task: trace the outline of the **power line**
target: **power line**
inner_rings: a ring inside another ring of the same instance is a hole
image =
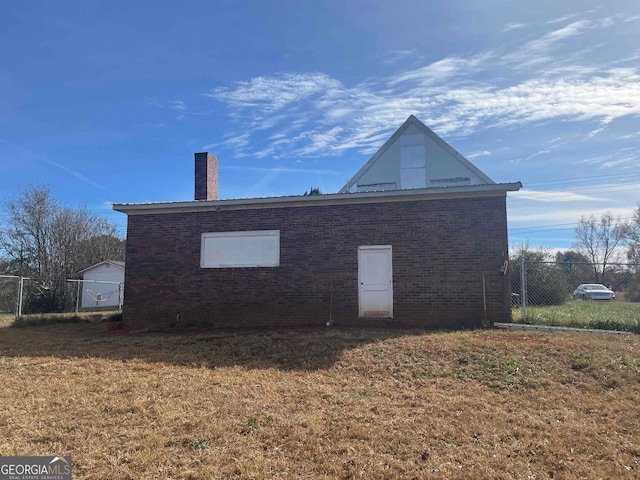
[[[510,231],[519,230],[528,230],[534,228],[543,228],[561,226],[572,226],[577,225],[577,222],[573,222],[569,223],[564,223],[552,224],[542,225],[527,227],[518,227],[509,229]]]
[[[634,190],[638,190],[638,182],[633,183],[626,183],[617,185],[616,188],[611,188],[613,185],[600,185],[586,186],[574,189],[574,192],[552,191],[530,191],[523,190],[521,195],[510,197],[510,200],[527,200],[545,197],[553,194],[557,198],[562,198],[575,196],[577,192],[596,190],[603,190],[602,193],[609,192],[616,192]],[[629,187],[627,188],[617,188],[619,187]]]
[[[573,228],[560,228],[558,229],[547,229],[537,230],[518,232],[509,232],[509,236],[522,236],[539,234],[543,234],[553,232],[572,231],[575,229]]]
[[[542,180],[538,181],[528,182],[527,185],[543,186],[559,184],[579,183],[596,179],[604,179],[627,178],[636,177],[640,176],[640,172],[629,172],[621,174],[611,174],[590,176],[580,177],[573,177],[564,179],[546,180]]]
[[[570,231],[575,229],[575,226],[579,225],[579,221],[574,223],[553,224],[536,226],[526,227],[513,228],[508,230],[510,236],[518,236],[549,232]],[[619,220],[631,220],[635,217],[624,217]],[[554,228],[556,227],[565,227],[563,228]],[[571,228],[567,228],[568,225]]]
[[[572,222],[570,223],[563,223],[553,224],[541,225],[526,227],[518,227],[510,229],[509,230],[509,231],[518,230],[528,230],[532,229],[552,227],[561,226],[575,226],[579,224],[581,222]],[[619,219],[622,220],[631,220],[635,217],[623,217]]]

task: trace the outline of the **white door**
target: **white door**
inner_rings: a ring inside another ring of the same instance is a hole
[[[385,246],[358,246],[358,272],[359,294],[359,316],[371,318],[393,318],[392,253],[392,248],[389,244]]]

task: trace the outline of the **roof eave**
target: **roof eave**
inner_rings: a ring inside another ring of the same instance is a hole
[[[451,198],[505,195],[511,191],[518,191],[522,186],[521,182],[514,183],[488,184],[468,186],[429,188],[405,190],[391,190],[367,192],[347,193],[281,197],[274,197],[205,201],[165,202],[161,203],[113,204],[113,210],[128,214],[164,213],[186,211],[232,209],[275,208],[305,206],[334,205],[356,203],[372,203]]]
[[[114,261],[110,260],[104,260],[97,263],[83,269],[77,272],[78,274],[83,273],[104,264],[110,264],[123,269],[123,271],[125,267],[125,263],[123,262]]]

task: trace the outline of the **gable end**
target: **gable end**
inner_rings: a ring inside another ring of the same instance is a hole
[[[495,184],[495,182],[415,117],[411,115],[403,124],[350,180],[341,188],[340,193],[382,190],[397,190],[451,186]]]

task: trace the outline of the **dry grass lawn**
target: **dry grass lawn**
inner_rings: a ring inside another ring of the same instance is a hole
[[[0,453],[4,455],[72,455],[75,479],[348,478],[402,478],[527,479],[640,478],[640,337],[491,331],[436,333],[407,331],[327,329],[274,332],[128,336],[106,334],[104,324],[67,324],[24,328],[0,328]]]

